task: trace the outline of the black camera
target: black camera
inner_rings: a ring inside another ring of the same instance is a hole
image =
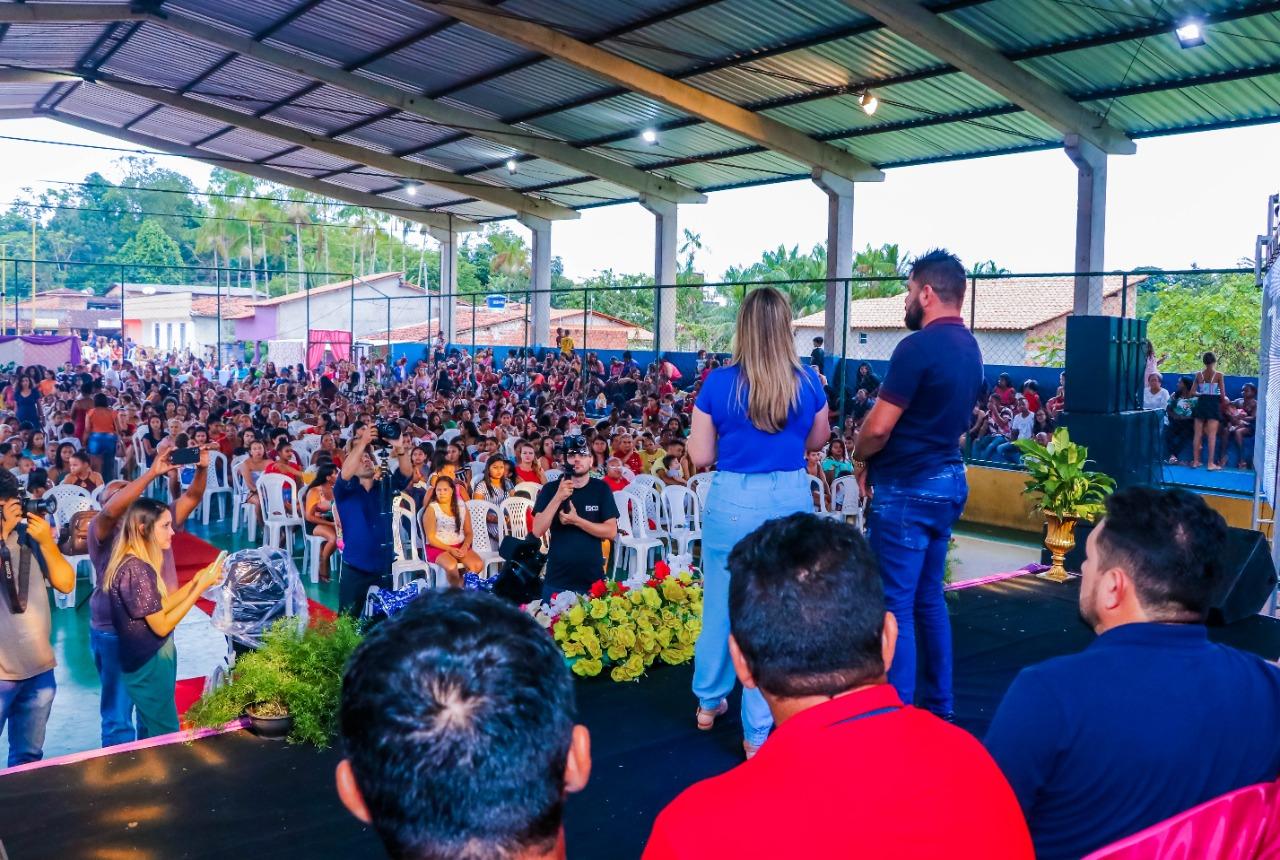
[[[590,454],[590,447],[585,437],[581,435],[565,436],[560,445],[560,452],[562,456],[567,457],[574,454]]]
[[[44,515],[50,515],[55,513],[58,507],[56,498],[42,498],[38,499],[26,496],[20,499],[23,516]]]
[[[396,421],[384,421],[376,423],[375,428],[380,439],[388,442],[398,440],[401,436],[403,431],[401,425]]]

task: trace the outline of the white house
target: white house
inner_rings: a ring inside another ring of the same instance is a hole
[[[365,339],[372,335],[385,336],[389,311],[393,326],[427,319],[427,291],[405,281],[401,272],[385,272],[315,287],[306,292],[298,292],[253,302],[249,306],[252,312],[236,320],[235,339],[245,341],[306,340],[308,329],[352,331],[354,340]]]
[[[1016,278],[978,279],[976,315],[972,313],[974,289],[967,289],[962,314],[966,324],[971,324],[986,362],[995,364],[1051,366],[1062,363],[1066,318],[1071,314],[1074,300],[1074,278]],[[909,333],[904,322],[904,295],[856,300],[850,303],[849,326],[846,355],[850,359],[888,360],[899,341]],[[824,313],[819,311],[793,322],[795,346],[799,355],[808,355],[813,347],[812,339],[824,333]],[[1103,315],[1119,315],[1124,278],[1117,275],[1104,280]],[[1129,276],[1127,310],[1131,316],[1136,308],[1137,286],[1145,276]],[[842,343],[823,344],[828,355],[840,355]]]

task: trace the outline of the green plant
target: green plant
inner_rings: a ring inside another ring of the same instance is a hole
[[[1115,488],[1115,481],[1104,473],[1087,471],[1087,447],[1071,442],[1066,428],[1058,428],[1047,447],[1031,439],[1020,439],[1013,443],[1022,454],[1030,477],[1026,484],[1026,492],[1038,494],[1037,509],[1060,518],[1077,518],[1092,521],[1104,512],[1106,498]]]
[[[349,658],[362,638],[354,620],[340,615],[335,621],[318,621],[299,633],[296,622],[286,618],[276,622],[264,637],[261,648],[238,659],[228,683],[204,695],[187,713],[188,720],[198,726],[218,726],[240,717],[247,706],[262,703],[266,712],[285,710],[294,718],[288,740],[294,743],[306,742],[326,748],[335,732],[343,671]]]

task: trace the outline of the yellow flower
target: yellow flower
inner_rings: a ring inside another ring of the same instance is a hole
[[[596,676],[601,672],[603,665],[601,661],[597,659],[580,659],[573,664],[572,671],[579,676],[590,677]]]
[[[671,644],[674,632],[671,628],[664,626],[657,630],[655,634],[658,644],[665,649]]]
[[[644,587],[641,592],[645,604],[651,608],[656,609],[660,607],[662,603],[661,597],[655,588],[649,587]]]
[[[688,599],[684,587],[669,578],[663,581],[661,588],[663,597],[669,601],[676,603],[683,603]]]
[[[642,658],[638,655],[633,655],[626,660],[624,664],[629,671],[632,672],[634,677],[637,677],[644,672],[644,663]]]
[[[610,660],[617,661],[624,659],[627,655],[627,648],[618,644],[613,644],[608,647],[606,653]]]
[[[628,618],[628,611],[625,604],[621,601],[614,602],[612,599],[609,610],[609,617],[612,621],[620,623],[624,621]]]
[[[627,649],[633,648],[636,644],[637,638],[635,630],[627,626],[619,626],[615,632],[615,642]]]
[[[661,659],[666,663],[670,665],[679,665],[688,660],[681,649],[666,648],[661,653]]]
[[[607,615],[609,610],[607,604],[601,600],[597,599],[591,601],[589,611],[590,617],[597,620],[604,619]]]
[[[683,627],[676,632],[676,637],[678,642],[685,645],[692,644],[696,639],[696,634],[691,633],[688,629]]]
[[[640,591],[632,590],[627,593],[626,597],[630,603],[637,606],[641,604],[644,599]]]
[[[574,657],[582,655],[584,652],[582,646],[578,643],[574,641],[567,641],[562,644],[562,652],[568,657]]]
[[[582,624],[586,617],[586,613],[581,603],[574,605],[569,611],[568,618],[572,625],[577,626]]]
[[[611,679],[616,682],[621,682],[633,680],[636,676],[632,675],[623,665],[619,665],[612,668],[610,674]]]
[[[553,639],[558,642],[563,643],[568,637],[568,623],[557,623],[553,630]]]
[[[645,652],[655,650],[657,646],[657,640],[654,633],[644,631],[639,634],[637,638],[637,647]]]

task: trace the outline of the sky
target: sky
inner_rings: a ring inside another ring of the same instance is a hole
[[[1234,266],[1252,256],[1255,236],[1264,231],[1267,197],[1280,189],[1280,124],[1138,140],[1136,155],[1111,157],[1109,167],[1106,267],[1113,269],[1155,266],[1166,268]],[[957,253],[966,264],[990,259],[1013,272],[1063,271],[1072,267],[1076,170],[1061,149],[889,170],[884,182],[858,184],[855,196],[854,246],[896,243],[911,255],[941,245]],[[680,206],[680,226],[699,234],[704,247],[695,268],[716,281],[730,265],[750,265],[768,248],[798,245],[803,252],[826,240],[826,197],[808,180],[710,194],[707,204]],[[3,137],[22,137],[115,147],[129,145],[46,119],[0,120],[0,203],[7,205],[25,186],[44,191],[47,180],[78,181],[94,169],[117,181],[119,152],[18,142]],[[556,222],[552,250],[562,258],[567,276],[577,279],[608,268],[618,272],[651,272],[653,264],[653,217],[636,204],[587,209],[577,221]],[[161,156],[159,163],[189,175],[202,188],[211,172],[209,166],[183,158]],[[513,221],[506,223],[528,240],[528,231]]]

